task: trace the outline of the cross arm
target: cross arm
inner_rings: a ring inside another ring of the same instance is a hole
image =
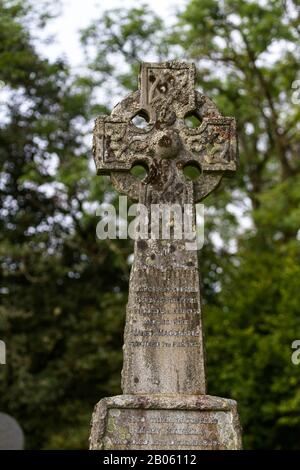
[[[120,117],[109,116],[96,118],[93,136],[93,154],[98,174],[110,174],[114,172],[130,171],[133,165],[139,162],[143,162],[150,166],[150,158],[148,154],[147,156],[150,137],[150,134],[135,127],[130,121],[120,119]]]
[[[229,174],[235,172],[237,168],[237,150],[236,127],[235,119],[230,117],[203,118],[203,121],[199,127],[195,129],[190,129],[186,127],[181,130],[181,137],[185,144],[186,150],[184,158],[184,163],[193,162],[199,165],[203,172],[220,172]]]

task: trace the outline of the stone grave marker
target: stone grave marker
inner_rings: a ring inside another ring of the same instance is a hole
[[[24,437],[23,432],[20,426],[16,420],[8,414],[0,412],[0,450],[23,450],[24,446]]]
[[[236,402],[232,400],[206,395],[205,363],[197,250],[190,247],[191,241],[196,240],[195,204],[203,199],[219,185],[223,175],[235,173],[237,161],[235,118],[223,117],[210,99],[195,90],[195,65],[183,62],[172,61],[164,63],[142,63],[139,90],[131,94],[116,106],[109,117],[99,118],[95,122],[93,151],[98,174],[109,174],[113,185],[119,192],[144,205],[153,218],[153,205],[187,208],[192,221],[188,235],[185,230],[181,238],[164,238],[161,233],[149,233],[135,240],[133,265],[131,270],[123,350],[122,395],[103,399],[96,405],[92,420],[90,449],[241,449],[241,437]],[[138,164],[147,170],[146,178],[139,180],[130,172]],[[190,166],[199,168],[199,177],[194,180],[185,177],[185,169]],[[188,117],[198,124],[195,128],[187,125]],[[170,216],[171,231],[175,219]],[[137,118],[145,124],[138,126]]]

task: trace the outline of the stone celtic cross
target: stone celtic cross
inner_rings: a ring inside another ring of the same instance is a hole
[[[187,249],[187,239],[166,239],[149,235],[146,239],[136,239],[134,250],[134,262],[131,270],[125,332],[122,386],[124,395],[101,400],[95,409],[91,438],[91,448],[136,449],[141,448],[239,448],[240,442],[235,402],[206,395],[206,385],[197,251]],[[222,176],[236,171],[236,142],[235,119],[221,115],[210,99],[195,90],[195,68],[193,64],[172,61],[160,64],[142,63],[140,78],[140,89],[127,97],[115,107],[110,116],[96,119],[94,134],[94,156],[98,173],[110,175],[112,183],[117,190],[150,209],[155,204],[183,206],[187,204],[192,207],[192,231],[195,235],[195,203],[201,201],[220,183]],[[130,172],[135,165],[142,165],[147,171],[146,177],[141,181]],[[193,181],[187,178],[184,171],[189,165],[199,168],[199,178]],[[186,432],[193,419],[198,423],[188,445]],[[200,125],[192,128],[186,125],[186,119],[192,115]],[[134,125],[136,115],[148,122],[143,128]],[[181,425],[172,438],[172,418]],[[231,442],[227,442],[222,426],[231,432]],[[127,428],[125,434],[120,436],[119,427]],[[225,413],[218,422],[217,412]],[[211,425],[207,431],[203,428],[206,423]]]

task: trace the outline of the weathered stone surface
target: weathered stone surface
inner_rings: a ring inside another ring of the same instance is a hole
[[[92,430],[90,446],[92,450],[111,449],[122,450],[126,449],[179,450],[187,449],[196,450],[235,450],[241,448],[240,429],[235,401],[206,395],[194,396],[179,395],[163,396],[148,395],[144,396],[122,395],[122,396],[104,399],[99,402],[95,409],[92,422]]]
[[[222,176],[235,171],[237,160],[235,126],[235,119],[221,116],[215,105],[205,96],[195,90],[195,65],[174,61],[160,64],[142,63],[139,90],[131,94],[115,107],[110,117],[96,119],[94,134],[94,159],[99,174],[110,174],[112,183],[118,191],[143,204],[149,210],[156,204],[174,208],[174,203],[182,210],[187,204],[191,208],[192,224],[190,236],[195,239],[195,203],[202,200],[220,183]],[[154,237],[150,234],[135,241],[133,266],[131,271],[124,341],[124,360],[122,376],[122,389],[125,396],[142,395],[139,399],[126,398],[136,403],[147,401],[158,403],[150,394],[165,394],[168,412],[183,416],[177,409],[184,409],[191,414],[190,404],[205,400],[206,386],[198,259],[197,251],[189,249],[190,238],[185,232],[180,240],[173,237],[166,239],[161,235]],[[97,426],[106,426],[99,416],[110,402],[105,400],[96,413],[91,438],[92,449],[98,446],[114,448],[118,445],[133,446],[132,439],[129,443],[117,444],[110,431],[104,429],[102,434],[97,431]],[[214,408],[212,398],[207,397],[211,407],[205,411],[219,421],[214,426],[214,448],[231,447],[223,442],[221,421],[229,433],[229,422],[235,415],[232,408],[224,411]],[[183,170],[187,164],[193,164],[201,170],[201,176],[195,181],[187,180]],[[148,170],[147,175],[141,182],[129,172],[135,164],[141,164]],[[201,448],[210,428],[204,424],[197,428],[197,448]],[[185,118],[192,115],[199,120],[199,127],[189,128],[185,122]],[[148,123],[144,128],[135,127],[133,120],[135,116],[144,117]],[[134,434],[139,422],[138,406],[132,406],[137,420],[127,432]],[[123,406],[120,412],[121,428],[131,412]],[[158,406],[159,413],[153,412],[144,413],[148,423],[151,417],[158,414],[165,415],[162,407]],[[119,419],[115,414],[119,408],[112,407],[107,421]],[[145,430],[144,437],[147,441],[156,434]],[[174,446],[186,446],[177,435]],[[159,448],[172,448],[171,441],[162,443]],[[238,446],[237,441],[232,438],[233,449]],[[142,409],[148,408],[141,404]]]
[[[22,430],[16,419],[5,413],[0,413],[0,450],[22,450],[24,447],[24,435]]]

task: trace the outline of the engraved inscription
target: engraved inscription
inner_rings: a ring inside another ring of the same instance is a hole
[[[132,339],[130,343],[133,348],[143,348],[147,347],[156,348],[175,348],[182,347],[193,348],[200,345],[196,340],[199,335],[199,287],[197,284],[197,273],[194,268],[185,269],[163,270],[152,267],[150,271],[145,270],[138,273],[137,280],[133,275],[133,281],[135,281],[132,286],[128,310],[135,314],[130,333]],[[174,341],[170,342],[162,341],[162,337],[173,339],[180,338],[180,341]],[[188,284],[182,285],[182,279],[188,280]],[[166,275],[168,279],[168,283],[166,283]],[[196,339],[191,342],[191,338]],[[151,341],[147,340],[151,337]]]
[[[127,318],[125,336],[123,379],[123,390],[127,393],[172,393],[176,392],[185,393],[205,393],[202,328],[201,323],[200,294],[197,259],[197,253],[188,252],[181,241],[172,242],[172,249],[159,241],[146,240],[141,250],[135,249],[135,262],[132,269],[130,283],[130,289],[127,310]],[[189,259],[190,266],[177,267],[176,257]],[[152,256],[155,265],[149,266],[148,260]],[[161,255],[163,260],[158,260]]]
[[[125,409],[109,409],[108,418],[107,430],[103,440],[106,449],[114,448],[115,449],[192,449],[198,450],[219,449],[226,449],[226,444],[223,437],[226,435],[226,426],[230,430],[231,420],[230,412],[222,411],[195,411],[173,410],[147,410]]]

